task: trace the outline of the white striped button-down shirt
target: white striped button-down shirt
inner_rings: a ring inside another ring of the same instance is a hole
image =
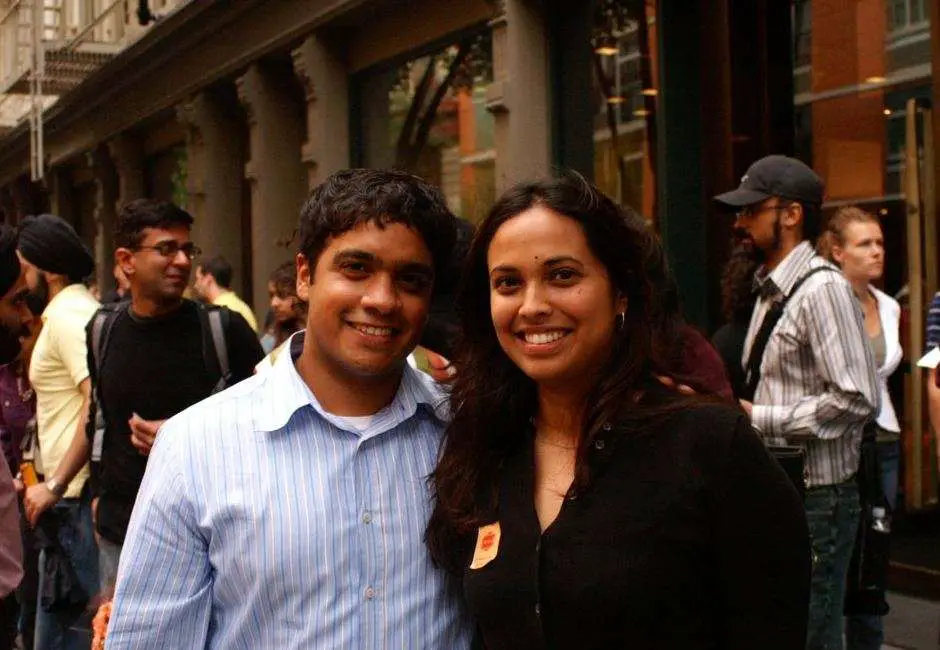
[[[161,430],[151,455],[123,548],[107,650],[184,649],[462,649],[470,646],[472,631],[464,612],[458,585],[433,566],[422,539],[430,512],[430,492],[426,479],[436,463],[443,426],[442,396],[428,377],[406,366],[396,399],[359,432],[348,420],[324,412],[292,363],[303,338],[296,335],[290,353],[280,355],[273,369],[208,399],[170,420]]]
[[[816,255],[809,242],[802,242],[762,282],[772,281],[783,294],[789,295],[794,285],[813,268],[829,265],[835,270],[814,273],[790,300],[766,347],[761,366],[761,376],[755,392],[752,421],[760,433],[775,443],[804,445],[807,453],[808,488],[837,484],[852,478],[858,468],[861,436],[865,425],[878,411],[879,395],[875,364],[865,332],[861,310],[850,285],[838,269]],[[744,347],[742,363],[745,368],[757,332],[775,298],[763,297],[756,303]]]

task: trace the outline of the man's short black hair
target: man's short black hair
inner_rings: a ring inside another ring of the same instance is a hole
[[[432,256],[436,278],[443,278],[450,263],[456,237],[456,218],[450,211],[440,190],[421,178],[405,172],[394,170],[350,169],[334,173],[321,184],[312,190],[301,211],[299,229],[299,249],[311,266],[315,266],[329,238],[339,236],[363,224],[374,223],[383,226],[394,223],[400,223],[412,229],[422,237]]]
[[[207,274],[211,275],[219,286],[225,289],[230,289],[233,275],[233,270],[231,265],[222,255],[218,255],[198,265],[203,274]]]
[[[136,249],[145,237],[145,230],[157,228],[161,229],[182,226],[188,229],[192,226],[193,218],[187,211],[170,202],[147,199],[138,199],[128,203],[122,207],[117,217],[114,240],[115,248],[121,248]]]

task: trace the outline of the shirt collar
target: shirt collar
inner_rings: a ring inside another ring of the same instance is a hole
[[[773,271],[768,274],[764,268],[758,271],[758,282],[762,283],[770,280],[783,295],[788,295],[795,284],[804,273],[810,261],[817,255],[809,241],[803,241],[791,251]]]
[[[261,389],[263,406],[254,413],[254,427],[256,431],[272,432],[284,429],[298,410],[309,407],[318,413],[321,418],[343,429],[347,429],[342,418],[325,411],[297,371],[295,361],[302,351],[305,333],[301,331],[293,335],[288,341],[284,350],[278,357],[273,368],[266,373]],[[450,420],[446,395],[442,387],[427,375],[405,363],[401,383],[392,402],[377,413],[373,427],[365,432],[364,438],[382,433],[415,416],[422,409],[443,424]]]

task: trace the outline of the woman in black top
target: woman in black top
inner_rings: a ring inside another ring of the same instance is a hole
[[[803,508],[794,489],[737,410],[668,390],[659,379],[676,365],[677,316],[660,298],[663,277],[669,277],[658,242],[636,215],[620,208],[581,177],[571,174],[547,181],[516,186],[499,200],[481,226],[468,255],[459,305],[464,333],[452,395],[453,418],[433,481],[437,497],[426,537],[434,559],[462,578],[465,597],[487,648],[697,648],[794,650],[805,645],[810,571],[809,539]]]

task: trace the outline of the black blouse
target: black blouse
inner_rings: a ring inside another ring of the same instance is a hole
[[[639,434],[615,426],[595,442],[590,463],[592,479],[588,490],[567,497],[557,518],[542,535],[534,506],[534,468],[531,444],[504,465],[500,488],[498,520],[501,532],[496,555],[485,567],[464,570],[464,594],[488,650],[532,648],[627,648],[795,650],[805,647],[811,565],[809,534],[802,504],[794,488],[740,413],[726,406],[701,406],[668,417],[659,425]]]

